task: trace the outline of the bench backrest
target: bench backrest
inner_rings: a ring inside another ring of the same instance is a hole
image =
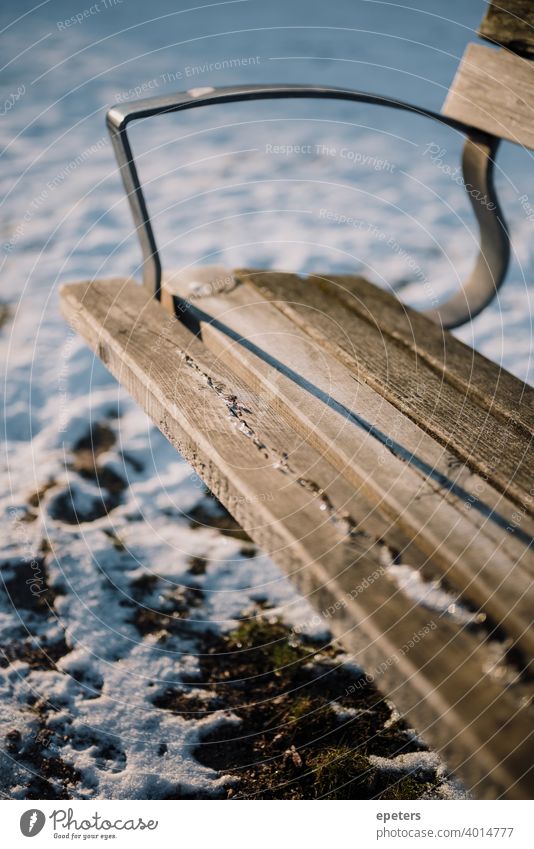
[[[530,0],[499,0],[499,6],[491,3],[479,31],[480,36],[501,47],[501,49],[475,44],[468,45],[441,111],[444,115],[470,124],[478,129],[529,148],[534,149],[534,3]]]

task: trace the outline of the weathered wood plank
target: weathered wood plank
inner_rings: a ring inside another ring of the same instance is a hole
[[[329,408],[321,411],[320,426],[309,425],[303,435],[310,440],[321,439],[321,452],[343,452],[344,474],[351,474],[350,460],[355,450],[354,435],[346,420],[348,413],[364,412],[370,426],[395,437],[407,451],[422,460],[427,469],[419,470],[425,481],[429,476],[429,470],[450,483],[449,491],[441,494],[461,507],[468,501],[468,511],[476,499],[481,499],[495,510],[503,512],[507,521],[512,522],[517,507],[505,499],[484,480],[458,461],[457,456],[446,450],[410,419],[398,412],[396,408],[364,383],[355,381],[351,371],[321,350],[292,322],[264,298],[245,274],[240,277],[237,272],[232,290],[224,292],[220,288],[206,285],[203,297],[193,299],[191,306],[196,307],[200,315],[217,319],[238,338],[248,339],[252,348],[251,337],[259,334],[259,347],[272,361],[283,356],[286,370],[292,365],[328,399],[334,385],[337,400],[347,412],[344,419],[339,419],[339,410],[329,422]],[[280,376],[268,361],[257,360],[245,345],[237,345],[232,368],[237,371],[246,361],[254,369],[262,369],[265,381],[273,383],[272,403],[276,405]],[[391,324],[402,329],[402,314],[394,322],[394,314],[404,309],[396,299],[389,298],[378,305],[381,318],[391,308]],[[171,283],[165,280],[163,294],[173,291],[184,298],[188,292],[188,282],[178,275]],[[298,410],[312,399],[294,386],[293,407]],[[218,346],[216,330],[203,326],[203,339],[209,344]],[[524,516],[522,528],[534,536],[534,523]],[[494,365],[480,357],[490,374],[501,373]],[[463,490],[463,499],[454,494],[455,487]],[[466,356],[475,353],[459,343]],[[173,302],[168,302],[167,309],[174,310]],[[518,400],[519,392],[514,392],[513,401]],[[217,347],[217,353],[223,357],[224,351]],[[514,556],[521,550],[515,545]],[[235,281],[238,277],[241,283],[236,288]],[[305,416],[308,412],[303,408],[300,415]],[[420,356],[417,348],[413,356]],[[324,428],[329,428],[328,438]],[[422,320],[428,328],[428,321]]]
[[[480,26],[478,35],[494,43],[507,48],[511,51],[530,58],[534,58],[534,6],[531,0],[499,0],[499,2],[490,2]]]
[[[476,533],[480,530],[497,545],[512,565],[525,558],[525,540],[532,541],[532,520],[524,519],[520,540],[511,529],[518,508],[483,480],[457,461],[451,464],[451,455],[393,407],[366,387],[358,387],[358,397],[349,400],[355,384],[336,383],[335,399],[328,391],[328,376],[319,376],[316,366],[309,376],[327,401],[325,409],[312,398],[307,405],[298,386],[254,353],[231,340],[213,325],[202,323],[202,337],[207,346],[233,371],[239,374],[276,409],[280,411],[301,436],[317,448],[361,492],[369,489],[369,499],[374,503],[372,518],[381,510],[386,515],[391,507],[384,498],[384,490],[390,492],[393,479],[404,504],[408,496],[407,481],[403,479],[411,465],[413,493],[416,502],[424,498],[427,517],[441,500],[449,501],[471,526],[470,533]],[[405,540],[401,547],[391,538],[390,545],[415,565],[423,566],[429,562],[428,550],[421,537],[406,520],[405,506],[400,514],[393,509],[382,535],[387,540],[392,531],[404,530]],[[355,416],[364,421],[360,411],[365,411],[366,435],[355,439],[351,418]],[[371,440],[377,430],[385,436],[377,453]],[[340,371],[330,362],[328,368],[339,377]],[[505,525],[510,525],[510,532],[502,533]]]
[[[482,45],[470,44],[466,49],[441,111],[444,115],[464,122],[478,129],[529,148],[534,148],[534,65],[532,61],[503,50],[497,50]]]
[[[379,315],[370,322],[348,308],[338,297],[340,289],[325,279],[309,278],[305,280],[294,275],[257,272],[248,276],[261,293],[319,344],[352,371],[355,379],[367,384],[458,456],[461,460],[513,500],[523,511],[531,515],[534,511],[532,480],[534,458],[530,437],[511,420],[505,425],[479,406],[473,397],[464,394],[429,368],[425,360],[414,357],[404,345],[381,331]]]
[[[457,387],[463,394],[475,400],[480,406],[507,426],[521,425],[529,439],[534,436],[534,389],[436,325],[429,324],[425,316],[405,305],[401,305],[395,296],[372,284],[364,278],[354,275],[330,275],[326,278],[336,286],[336,297],[342,300],[346,307],[374,325],[379,322],[380,330],[401,343],[420,361],[425,362],[440,378]],[[320,285],[321,276],[315,275]]]
[[[384,405],[383,399],[355,382],[350,372],[321,350],[250,285],[242,282],[229,292],[202,298],[190,306],[201,323],[203,341],[256,391],[266,397],[268,405],[280,410],[293,427],[359,489],[395,529],[402,529],[413,545],[403,550],[408,559],[417,549],[463,594],[482,607],[534,652],[534,641],[531,627],[534,602],[534,562],[525,546],[479,511],[465,509],[465,502],[432,475],[437,463],[446,469],[441,474],[450,481],[451,471],[443,461],[443,449],[438,445],[432,455],[433,466],[406,462],[406,454],[421,458],[413,424],[404,420],[394,407],[382,412],[380,424],[390,442],[389,446],[373,436],[370,408]],[[488,492],[479,478],[472,488],[479,502],[482,490],[492,497],[491,506],[500,501],[498,494]],[[398,434],[404,428],[411,438],[409,452]],[[187,284],[172,286],[181,297],[187,295]],[[360,427],[364,416],[370,428]]]
[[[189,460],[210,487],[247,530],[286,569],[321,611],[331,604],[338,605],[328,621],[333,630],[368,668],[381,670],[376,681],[413,720],[482,798],[501,794],[528,799],[531,793],[531,713],[524,684],[512,685],[490,671],[491,649],[482,626],[469,631],[448,616],[438,616],[416,604],[399,589],[383,564],[380,543],[364,534],[352,533],[336,514],[324,516],[322,482],[316,490],[302,485],[310,467],[325,485],[332,474],[328,463],[306,446],[300,455],[291,429],[277,416],[237,376],[223,369],[202,343],[130,281],[105,281],[64,287],[61,298],[63,312],[176,447]],[[291,471],[275,459],[291,445]],[[418,631],[425,634],[407,651],[402,650]],[[257,498],[259,492],[274,494],[273,500]]]

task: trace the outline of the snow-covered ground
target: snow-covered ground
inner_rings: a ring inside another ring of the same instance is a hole
[[[332,3],[233,0],[188,10],[187,3],[125,1],[90,4],[49,1],[39,6],[7,0],[0,10],[3,45],[0,114],[0,262],[3,311],[0,341],[6,364],[4,485],[0,496],[3,554],[0,625],[7,658],[0,679],[1,792],[18,797],[63,792],[78,797],[162,797],[227,792],[228,779],[195,757],[199,741],[222,726],[241,722],[223,703],[199,719],[157,707],[155,694],[174,688],[204,698],[201,636],[230,633],[243,613],[261,608],[290,628],[314,618],[307,604],[261,551],[219,528],[228,521],[203,491],[202,483],[59,317],[57,297],[59,284],[74,279],[137,273],[140,255],[103,122],[106,108],[120,101],[197,86],[276,81],[329,83],[388,93],[438,109],[460,56],[483,12],[483,2],[423,2],[419,11],[379,0],[338,0]],[[454,133],[414,117],[340,103],[284,102],[218,107],[155,120],[135,128],[132,134],[166,266],[174,268],[205,263],[305,271],[361,271],[414,304],[451,290],[468,271],[475,254],[476,230],[466,197],[447,171],[457,166],[462,142]],[[532,326],[528,283],[532,266],[534,179],[528,153],[507,147],[502,151],[497,181],[515,242],[511,274],[497,302],[459,336],[531,383]],[[417,751],[418,745],[392,770],[435,769],[435,755]],[[462,792],[440,774],[437,796]],[[182,629],[169,625],[169,617],[190,623]],[[372,763],[385,769],[379,751]]]

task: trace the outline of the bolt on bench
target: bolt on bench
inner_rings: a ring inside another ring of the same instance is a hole
[[[481,312],[505,277],[509,253],[508,235],[492,182],[493,161],[501,137],[533,148],[534,68],[529,60],[511,52],[472,44],[466,52],[441,114],[362,92],[310,86],[255,86],[198,90],[112,108],[107,121],[142,245],[144,286],[130,279],[96,280],[63,286],[60,303],[65,316],[254,540],[282,566],[320,612],[329,611],[327,625],[366,671],[380,670],[376,683],[480,798],[530,798],[534,787],[532,676],[534,588],[534,467],[531,445],[534,432],[534,390],[458,341],[447,331]],[[466,135],[462,169],[472,198],[484,197],[490,202],[471,201],[480,227],[480,251],[474,270],[460,292],[428,314],[419,314],[360,277],[319,274],[307,278],[273,271],[209,267],[164,274],[127,133],[132,120],[219,103],[279,98],[334,98],[408,111],[443,123]],[[491,6],[484,26],[494,42],[494,10]],[[513,31],[506,44],[526,46]]]

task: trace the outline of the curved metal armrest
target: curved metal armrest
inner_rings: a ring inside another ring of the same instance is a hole
[[[158,299],[161,295],[162,268],[152,226],[127,133],[127,126],[132,121],[157,115],[213,104],[251,100],[290,98],[311,98],[344,100],[386,106],[430,118],[458,130],[467,136],[463,157],[464,184],[470,198],[480,229],[479,252],[475,266],[468,280],[449,300],[425,313],[432,320],[449,328],[461,325],[476,316],[494,297],[506,274],[510,250],[507,230],[493,186],[493,163],[499,142],[497,138],[435,112],[393,99],[363,92],[344,89],[303,85],[254,85],[237,87],[196,89],[168,96],[150,98],[114,107],[107,112],[107,123],[143,251],[143,282]]]

